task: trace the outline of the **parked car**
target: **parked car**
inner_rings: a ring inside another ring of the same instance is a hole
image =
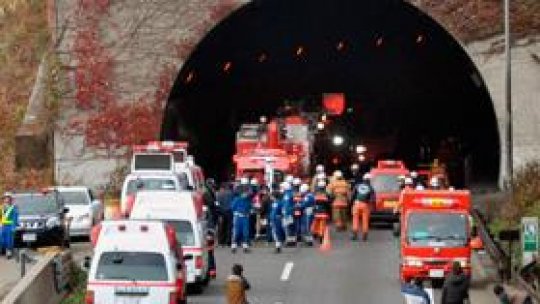
[[[69,237],[65,223],[66,214],[69,210],[65,206],[61,197],[57,191],[51,190],[47,190],[42,192],[27,192],[14,194],[14,204],[18,207],[19,215],[19,225],[16,229],[15,238],[15,243],[18,248],[24,245],[30,246],[53,245],[63,247],[69,247]]]
[[[104,217],[104,207],[102,202],[96,198],[90,189],[86,187],[55,187],[55,189],[60,195],[65,205],[69,210],[66,216],[69,221],[70,219],[69,232],[69,237],[84,236],[90,236],[91,228],[95,225],[101,222]]]

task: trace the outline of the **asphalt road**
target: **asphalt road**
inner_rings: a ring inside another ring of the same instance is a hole
[[[273,254],[273,247],[266,247],[266,243],[260,244],[249,254],[239,252],[233,255],[228,248],[217,248],[216,253],[218,268],[218,277],[200,295],[190,295],[188,303],[207,304],[215,304],[224,303],[224,282],[234,262],[244,265],[245,273],[253,288],[248,292],[250,303],[287,304],[312,304],[341,303],[345,304],[362,303],[369,304],[404,303],[399,291],[400,287],[397,277],[398,271],[398,246],[390,231],[386,229],[376,229],[371,232],[368,242],[351,242],[345,233],[332,232],[332,250],[323,253],[317,248],[285,248],[282,254]],[[497,302],[489,292],[489,285],[483,284],[481,271],[475,270],[475,281],[471,293],[471,299],[473,304],[492,304]],[[81,260],[84,255],[89,255],[90,246],[86,243],[79,243],[72,246],[77,260]],[[435,302],[439,304],[440,290],[434,290]]]

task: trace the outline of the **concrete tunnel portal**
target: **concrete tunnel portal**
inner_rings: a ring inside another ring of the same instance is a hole
[[[302,100],[307,106],[319,103],[322,93],[345,92],[349,111],[337,120],[334,129],[355,141],[378,139],[384,142],[390,152],[380,157],[404,158],[410,166],[419,162],[418,150],[429,146],[433,158],[449,141],[459,148],[458,167],[468,166],[473,182],[497,183],[499,171],[500,145],[496,118],[491,98],[476,67],[459,43],[434,20],[410,4],[399,0],[342,0],[336,1],[314,0],[260,0],[244,5],[220,23],[202,39],[180,71],[171,91],[165,111],[161,139],[189,140],[192,150],[209,175],[223,178],[229,173],[234,147],[235,133],[241,123],[258,120],[261,115],[273,115],[285,100]],[[327,161],[336,151],[327,148],[324,152]]]

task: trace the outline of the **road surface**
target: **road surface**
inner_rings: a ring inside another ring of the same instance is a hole
[[[285,248],[282,254],[273,254],[273,247],[266,247],[266,243],[260,244],[249,254],[245,254],[240,251],[233,256],[228,248],[217,248],[216,253],[218,264],[218,278],[199,295],[190,295],[189,303],[198,304],[214,304],[225,303],[223,296],[223,284],[233,263],[242,263],[245,269],[245,274],[252,286],[249,295],[250,303],[314,304],[337,303],[349,304],[358,303],[371,304],[404,303],[399,291],[400,287],[397,279],[398,267],[398,246],[389,229],[376,229],[372,231],[368,242],[351,242],[345,234],[332,232],[332,250],[323,253],[317,248]],[[491,294],[489,285],[483,283],[481,271],[475,270],[475,279],[471,292],[472,304],[492,304],[497,302]],[[89,252],[89,244],[80,243],[72,245],[75,255],[79,259]],[[439,303],[440,290],[435,290],[436,303]]]

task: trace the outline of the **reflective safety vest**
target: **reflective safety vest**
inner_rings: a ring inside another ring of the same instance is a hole
[[[4,225],[9,225],[13,224],[13,220],[11,219],[10,218],[11,214],[12,214],[15,207],[12,205],[6,209],[2,209],[1,219],[1,223]]]

